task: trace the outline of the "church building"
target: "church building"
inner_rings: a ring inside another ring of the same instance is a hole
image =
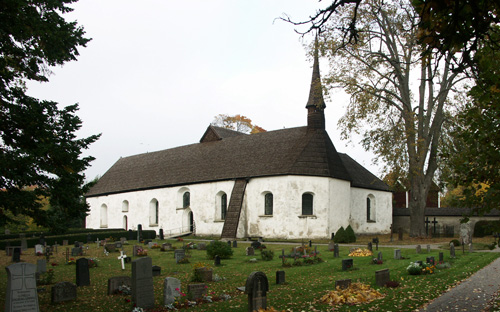
[[[227,239],[250,237],[293,239],[329,238],[341,227],[351,225],[356,234],[389,233],[392,220],[392,195],[387,185],[348,155],[337,152],[325,129],[324,101],[321,86],[317,52],[314,58],[312,82],[307,106],[307,126],[265,132],[249,135],[210,125],[202,135],[199,143],[121,158],[105,173],[85,196],[91,210],[85,221],[88,228],[115,228],[136,229],[139,223],[143,229],[163,230],[166,236],[191,232],[200,236],[219,236]]]

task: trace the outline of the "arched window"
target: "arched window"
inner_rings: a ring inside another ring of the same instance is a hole
[[[157,226],[159,222],[159,204],[158,200],[154,199],[152,199],[149,206],[150,213],[149,217],[150,216],[149,220],[150,222],[150,226]]]
[[[221,215],[221,220],[225,220],[227,211],[227,193],[226,195],[225,193],[221,195],[220,205]]]
[[[183,208],[191,207],[190,206],[190,192],[184,192],[183,197]]]
[[[302,215],[313,215],[313,194],[308,193],[304,193],[302,196]]]
[[[376,222],[375,197],[371,194],[367,196],[366,201],[366,207],[367,221],[372,222]]]
[[[122,203],[122,212],[128,212],[129,210],[129,202],[126,200],[125,199]]]
[[[108,226],[108,225],[107,206],[104,203],[101,207],[100,212],[100,227],[103,228],[107,228]]]
[[[264,198],[265,204],[265,209],[264,214],[267,215],[273,215],[273,194],[271,193],[266,193]]]

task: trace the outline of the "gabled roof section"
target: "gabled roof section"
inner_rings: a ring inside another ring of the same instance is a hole
[[[389,187],[381,180],[349,156],[347,154],[339,153],[339,155],[352,180],[351,181],[351,186],[353,187],[369,189],[384,191],[390,191]]]
[[[210,124],[204,134],[200,140],[200,143],[216,141],[221,140],[225,138],[237,136],[242,135],[246,135],[246,134],[236,131],[211,125]]]
[[[225,137],[221,140],[200,143],[149,153],[122,158],[115,163],[101,178],[98,182],[86,195],[88,197],[178,185],[244,178],[285,175],[301,175],[329,177],[350,181],[349,173],[327,134],[325,130],[308,130],[307,126],[246,135],[240,135]]]

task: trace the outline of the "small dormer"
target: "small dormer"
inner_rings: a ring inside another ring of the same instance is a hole
[[[204,134],[200,140],[200,143],[210,142],[217,141],[221,140],[225,138],[237,136],[242,135],[246,135],[246,134],[236,131],[211,125],[210,124]]]

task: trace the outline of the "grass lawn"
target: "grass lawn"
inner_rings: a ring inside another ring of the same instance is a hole
[[[328,251],[326,246],[318,246],[319,255],[325,262],[312,265],[283,268],[279,256],[283,247],[288,255],[293,245],[267,244],[267,248],[274,251],[276,257],[271,261],[262,261],[257,250],[254,257],[245,256],[245,248],[250,244],[240,241],[231,260],[222,260],[222,266],[213,267],[214,273],[224,278],[223,281],[207,283],[209,292],[218,295],[224,292],[232,296],[230,301],[203,304],[189,309],[191,311],[247,311],[247,295],[235,289],[244,285],[249,274],[254,271],[262,271],[267,275],[269,282],[268,305],[280,311],[331,311],[332,307],[321,303],[319,299],[328,291],[334,289],[335,280],[350,278],[354,282],[359,280],[375,287],[375,271],[389,268],[391,279],[399,282],[400,286],[396,288],[381,288],[377,289],[386,296],[367,304],[356,306],[339,306],[337,311],[412,311],[439,295],[500,256],[500,253],[488,253],[476,252],[463,254],[461,248],[457,248],[455,259],[449,259],[449,250],[441,250],[444,254],[444,261],[451,263],[451,268],[436,270],[434,274],[422,275],[408,275],[406,268],[410,263],[419,260],[425,261],[426,257],[434,256],[437,261],[439,250],[434,250],[427,255],[425,245],[430,242],[421,241],[423,253],[418,255],[414,249],[402,249],[403,260],[393,260],[394,248],[378,248],[383,254],[384,263],[379,265],[372,264],[372,257],[354,257],[354,269],[349,271],[341,271],[341,259],[348,259],[349,247],[340,246],[340,258],[333,258],[333,252]],[[126,275],[131,276],[131,264],[126,264],[126,269],[122,272],[118,251],[105,256],[101,247],[97,248],[95,243],[90,245],[87,257],[95,257],[99,259],[99,267],[90,269],[91,286],[78,287],[78,300],[54,305],[50,303],[50,286],[38,286],[46,290],[39,293],[40,311],[132,311],[133,303],[127,301],[131,296],[107,296],[107,278],[115,276]],[[172,251],[162,252],[158,249],[148,249],[148,254],[153,260],[153,264],[162,267],[161,276],[154,277],[156,311],[167,311],[163,306],[163,279],[168,276],[180,279],[182,283],[182,291],[187,293],[187,286],[193,276],[193,265],[199,261],[212,265],[214,260],[207,260],[206,251],[190,250],[189,264],[176,264]],[[75,265],[65,265],[64,248],[60,246],[57,254],[50,260],[58,266],[46,266],[55,270],[54,282],[65,281],[75,282]],[[6,284],[6,270],[0,270],[0,307],[4,307]],[[35,256],[33,248],[21,256],[22,261],[36,264],[36,260],[44,258]],[[275,272],[283,269],[286,273],[286,284],[275,285]],[[3,268],[11,263],[11,258],[2,253],[0,257],[0,264]],[[133,241],[124,247],[127,255],[132,255]],[[173,246],[182,247],[182,242],[172,240]],[[258,258],[256,263],[248,262],[252,258]],[[381,239],[381,244],[385,244],[385,239]]]

